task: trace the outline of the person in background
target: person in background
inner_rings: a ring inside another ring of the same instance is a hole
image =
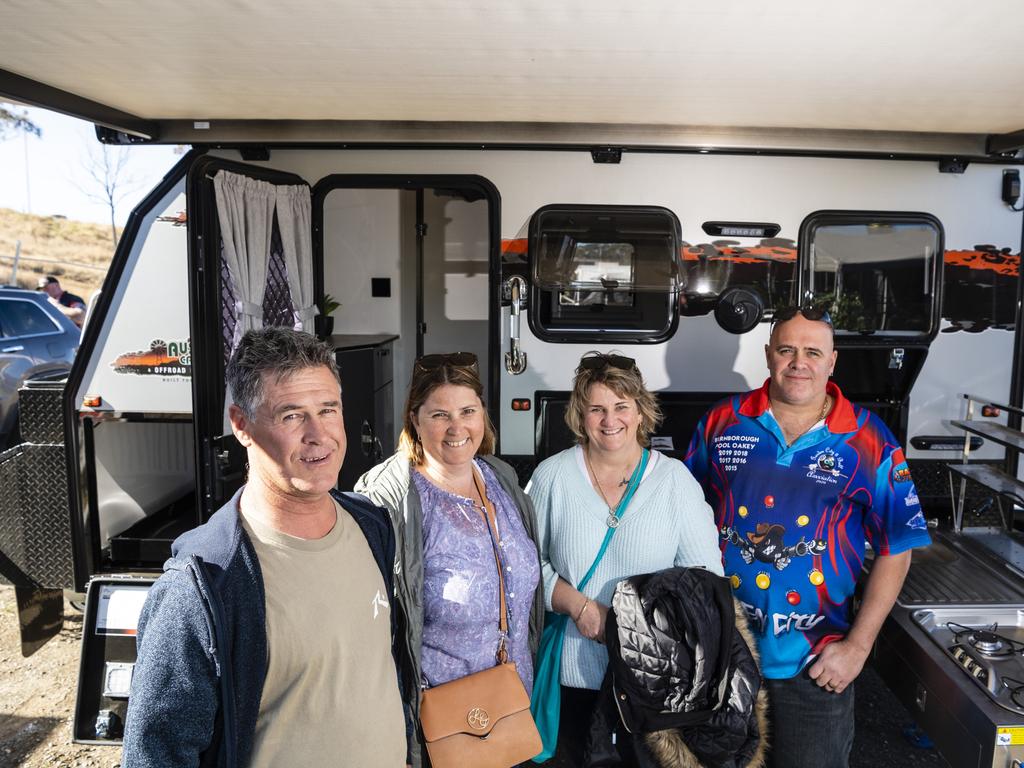
[[[47,294],[51,303],[61,312],[70,319],[80,328],[84,325],[86,309],[86,302],[80,297],[62,289],[58,278],[52,275],[48,275],[40,278],[37,283],[37,289]]]
[[[234,435],[247,451],[249,474],[246,484],[208,522],[176,539],[164,573],[150,589],[138,625],[138,653],[128,705],[122,763],[125,768],[166,768],[170,766],[335,766],[339,764],[396,768],[406,764],[407,735],[393,646],[395,628],[391,608],[394,535],[386,512],[358,496],[333,491],[346,451],[339,378],[332,350],[309,335],[282,327],[246,332],[227,367],[226,376],[233,402],[228,410]]]
[[[498,551],[505,581],[509,630],[506,648],[529,695],[533,681],[533,664],[544,616],[538,584],[540,573],[535,515],[532,503],[520,488],[514,469],[492,455],[497,439],[482,400],[483,390],[475,354],[463,353],[425,355],[416,361],[404,412],[404,425],[397,454],[363,474],[354,489],[390,511],[397,532],[396,597],[401,629],[401,653],[405,704],[418,722],[421,691],[493,667],[500,640],[498,622],[499,583],[495,558]],[[493,504],[497,525],[497,549],[493,544],[484,509]],[[423,744],[418,740],[412,744],[411,764],[417,767],[426,762]]]
[[[722,566],[712,512],[698,483],[682,463],[647,447],[662,416],[655,396],[647,389],[633,359],[615,354],[590,353],[579,361],[565,418],[578,443],[540,463],[526,489],[538,510],[545,607],[569,617],[562,648],[560,714],[557,758],[568,758],[574,766],[582,760],[595,703],[609,661],[603,639],[609,603],[617,583],[624,578],[678,566],[699,566],[721,576]],[[610,526],[616,532],[582,593],[576,587],[593,563]],[[615,513],[635,471],[645,458],[647,463],[628,507]]]
[[[772,762],[778,768],[837,768],[847,766],[854,735],[854,686],[882,624],[899,593],[909,567],[912,548],[931,543],[907,463],[898,442],[878,416],[849,402],[830,379],[837,359],[829,313],[817,309],[792,307],[775,312],[766,355],[769,376],[762,388],[726,399],[711,408],[693,434],[686,461],[716,512],[726,572],[755,632],[770,700]],[[861,577],[865,538],[876,553],[857,617],[851,614],[853,591]]]

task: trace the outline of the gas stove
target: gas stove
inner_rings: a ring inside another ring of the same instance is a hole
[[[980,687],[991,700],[1008,711],[1024,715],[1024,606],[1004,606],[995,608],[987,606],[983,608],[949,607],[914,610],[911,617],[975,684]]]

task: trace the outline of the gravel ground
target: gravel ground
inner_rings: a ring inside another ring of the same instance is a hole
[[[0,700],[0,766],[23,766],[30,768],[116,768],[120,761],[120,748],[76,745],[71,742],[71,722],[75,699],[82,620],[80,614],[66,605],[64,630],[28,660],[21,657],[16,608],[13,588],[0,586]],[[885,687],[872,669],[868,667],[857,682],[857,734],[851,758],[851,768],[876,768],[880,766],[913,766],[923,768],[949,768],[934,749],[923,749],[912,746],[903,735],[903,729],[912,722],[909,714]],[[565,768],[551,761],[547,765],[553,768]]]
[[[75,702],[82,615],[66,605],[64,630],[29,659],[21,657],[16,605],[13,588],[0,585],[0,727],[0,766],[23,766],[30,768],[112,768],[120,765],[120,748],[77,745],[71,742],[71,721]]]

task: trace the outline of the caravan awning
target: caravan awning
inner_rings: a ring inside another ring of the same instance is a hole
[[[249,134],[283,137],[280,121],[303,127],[288,134],[292,140],[417,136],[455,137],[460,140],[590,142],[746,146],[762,142],[767,131],[775,145],[810,148],[843,143],[905,151],[985,150],[985,138],[1024,129],[1024,59],[1016,54],[1024,28],[1015,0],[830,3],[807,4],[804,0],[710,2],[687,0],[627,3],[616,0],[470,2],[447,0],[385,3],[344,0],[287,0],[278,3],[129,0],[5,0],[0,7],[0,96],[63,111],[141,136],[166,142]]]

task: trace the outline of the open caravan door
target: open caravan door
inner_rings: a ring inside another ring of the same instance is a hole
[[[144,599],[177,537],[205,521],[244,480],[244,457],[225,422],[224,364],[244,330],[270,324],[298,327],[312,326],[314,290],[310,252],[310,189],[301,179],[194,154],[183,164],[174,189],[148,238],[137,246],[140,256],[133,268],[112,274],[101,351],[83,348],[90,369],[76,388],[75,402],[90,406],[76,417],[81,423],[88,508],[95,511],[82,522],[92,559],[82,562],[88,583],[78,691],[71,736],[78,743],[111,744],[120,743],[136,656],[135,630]]]
[[[16,586],[23,654],[30,655],[61,630],[63,616],[63,589],[83,592],[92,575],[160,567],[162,551],[145,563],[155,529],[187,518],[194,485],[192,468],[192,404],[188,341],[185,176],[197,154],[193,151],[180,160],[130,214],[99,295],[91,298],[90,316],[72,367],[67,377],[30,380],[20,394],[23,442],[0,455],[0,580]]]
[[[227,362],[245,331],[268,326],[281,326],[314,332],[317,298],[322,292],[319,277],[314,274],[311,240],[311,187],[296,175],[206,156],[193,164],[188,181],[190,295],[195,426],[196,491],[201,520],[205,520],[224,504],[245,481],[245,452],[232,434],[227,415],[229,401],[224,374]]]

